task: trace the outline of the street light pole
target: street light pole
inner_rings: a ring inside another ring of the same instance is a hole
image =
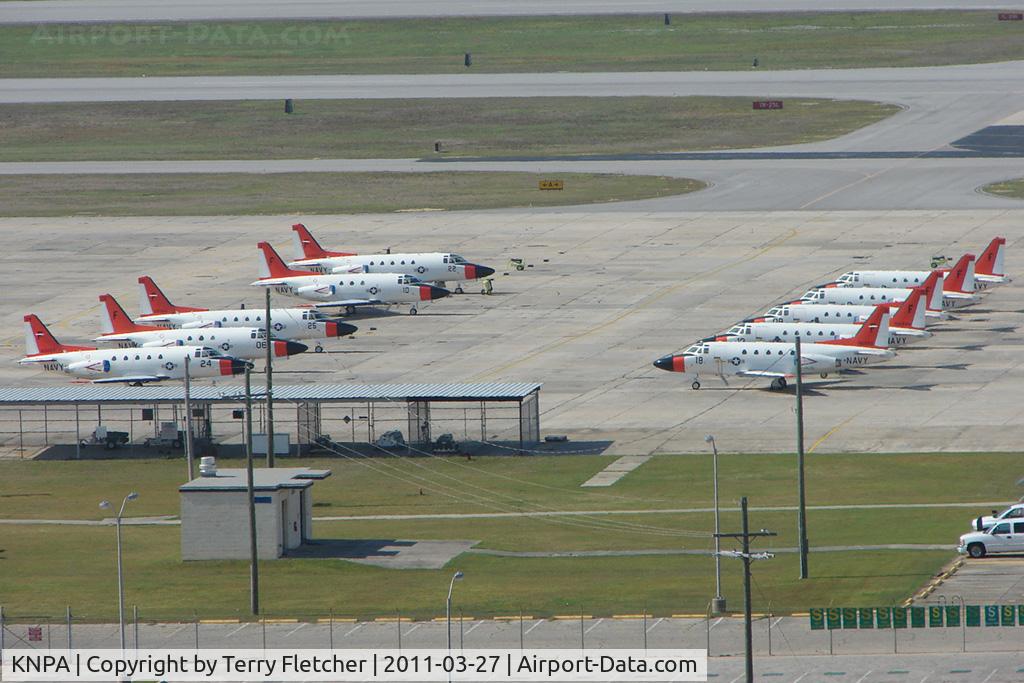
[[[132,501],[138,498],[138,493],[132,491],[123,500],[115,520],[116,532],[116,548],[118,591],[118,608],[120,643],[121,650],[125,650],[124,599],[124,588],[122,554],[121,525],[123,514],[128,501]],[[110,501],[104,500],[99,503],[100,509],[111,509]]]
[[[713,451],[713,484],[715,536],[715,568],[716,590],[712,605],[712,613],[719,614],[726,612],[726,599],[722,596],[721,583],[720,527],[718,472],[718,456],[716,443],[713,435],[705,435],[705,441],[711,443]]]
[[[798,463],[798,536],[800,571],[800,579],[807,579],[809,575],[808,562],[808,545],[806,523],[805,472],[804,431],[802,397],[802,370],[801,339],[799,335],[795,337],[795,351],[796,357],[795,368],[796,390],[797,447]]]
[[[245,426],[246,436],[245,441],[246,453],[247,489],[250,544],[250,579],[251,611],[253,615],[259,615],[259,585],[257,543],[253,478],[252,419],[251,378],[251,366],[247,366],[245,370]]]
[[[190,394],[190,355],[186,354],[184,361],[184,394],[186,435],[185,436],[185,451],[188,473],[188,477],[187,481],[191,481],[194,477],[194,462],[193,441],[192,416]]]
[[[463,578],[464,575],[462,571],[456,571],[451,580],[447,596],[446,605],[447,642],[447,648],[450,653],[451,647],[451,606],[452,594],[455,581]]]
[[[269,286],[265,291],[266,298],[265,309],[266,351],[266,407],[267,427],[266,431],[267,445],[267,453],[266,460],[268,468],[273,468],[275,463],[274,432],[272,385],[272,366],[273,348],[271,338],[271,295]]]

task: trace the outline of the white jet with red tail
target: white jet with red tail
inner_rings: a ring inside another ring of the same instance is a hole
[[[98,349],[94,347],[61,344],[36,315],[30,314],[24,317],[26,341],[26,356],[18,361],[23,366],[38,367],[51,372],[58,372],[97,383],[125,383],[136,385],[159,381],[184,379],[184,365],[186,356],[190,358],[190,377],[195,378],[218,378],[242,374],[251,364],[242,359],[221,354],[218,350],[196,345],[130,349]]]
[[[410,275],[426,282],[435,282],[443,285],[449,281],[466,281],[489,277],[496,271],[492,268],[470,262],[458,254],[437,252],[421,253],[359,254],[324,250],[306,227],[302,223],[293,225],[296,260],[289,262],[288,267],[322,273],[344,274],[349,273],[398,273]],[[459,294],[463,293],[460,285],[454,291]]]
[[[251,284],[255,286],[272,287],[276,293],[297,297],[316,302],[317,307],[344,307],[349,314],[355,313],[356,307],[365,306],[411,303],[410,314],[416,315],[418,303],[448,296],[449,292],[441,287],[423,282],[414,276],[391,273],[374,273],[326,274],[288,268],[268,242],[260,242],[259,279]]]
[[[771,389],[781,390],[787,386],[787,380],[795,375],[796,363],[795,344],[786,342],[740,341],[719,341],[705,340],[690,346],[683,352],[662,357],[653,362],[654,366],[663,370],[680,373],[693,378],[692,389],[700,389],[702,376],[715,376],[727,383],[726,376],[733,375],[748,378],[771,378]],[[888,325],[889,316],[880,305],[863,325],[855,337],[802,344],[800,361],[802,372],[817,372],[822,378],[845,369],[858,368],[893,358],[896,353],[887,348],[889,334]]]

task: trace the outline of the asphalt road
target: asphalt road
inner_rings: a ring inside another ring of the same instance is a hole
[[[931,151],[1024,109],[1024,61],[1000,63],[941,67],[719,72],[549,73],[480,74],[272,76],[0,79],[0,103],[45,102],[284,99],[352,99],[583,96],[670,96],[707,95],[765,97],[811,97],[878,100],[900,104],[907,110],[878,124],[833,141],[799,146],[802,151]]]
[[[438,2],[419,0],[300,0],[293,2],[262,0],[176,0],[172,2],[153,3],[146,0],[39,0],[0,3],[0,23],[203,20],[214,19],[319,19],[436,16],[482,16],[652,13],[796,11],[966,9],[1005,9],[1024,8],[1021,0],[1009,0],[999,3],[986,0],[794,0],[628,0],[622,3],[611,0],[568,0],[557,2],[538,0],[510,3],[499,0],[442,0]]]

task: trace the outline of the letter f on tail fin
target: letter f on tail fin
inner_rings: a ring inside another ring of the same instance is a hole
[[[176,313],[197,312],[204,311],[209,309],[173,305],[150,276],[141,276],[138,280],[140,288],[140,299],[139,303],[140,315],[146,316],[151,315],[164,315]]]
[[[101,313],[101,331],[103,335],[120,334],[163,329],[158,327],[136,325],[112,295],[108,294],[99,295],[99,299],[103,306]]]
[[[896,307],[890,321],[892,326],[903,328],[924,329],[926,322],[923,287],[914,287],[907,299]]]
[[[304,224],[298,223],[292,226],[296,260],[309,259],[314,259],[334,257],[352,256],[356,254],[352,252],[341,252],[324,250]]]

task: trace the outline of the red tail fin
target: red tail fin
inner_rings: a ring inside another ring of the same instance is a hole
[[[943,291],[948,292],[974,292],[973,277],[973,262],[976,257],[972,254],[968,253],[963,255],[960,259],[948,272],[943,284]],[[969,285],[970,289],[964,288]],[[968,283],[968,279],[972,280]]]
[[[892,326],[902,328],[923,329],[925,325],[925,308],[923,299],[924,291],[923,287],[913,287],[910,295],[895,310],[891,318],[890,322]]]
[[[1006,237],[995,237],[989,244],[976,262],[976,274],[1005,277],[1003,253],[1005,249],[1006,241]]]
[[[873,312],[862,325],[854,337],[846,339],[829,340],[818,343],[848,346],[856,346],[878,348],[887,348],[889,336],[889,309],[888,304],[881,304],[876,306]]]
[[[141,315],[164,315],[176,313],[195,312],[204,311],[209,309],[173,305],[151,277],[143,276],[138,279],[140,287],[140,301],[139,305]]]
[[[924,291],[925,305],[927,310],[942,311],[942,300],[941,271],[934,269],[920,286]]]
[[[268,242],[261,242],[257,244],[261,252],[259,263],[259,280],[294,276],[317,275],[313,271],[295,270],[288,268],[274,249]]]
[[[101,331],[103,335],[158,330],[163,328],[135,324],[113,296],[109,294],[101,294],[98,299],[104,305],[101,314]]]
[[[295,233],[294,237],[296,258],[299,259],[314,259],[318,258],[351,256],[356,254],[351,252],[340,252],[324,250],[306,227],[302,223],[293,224],[292,229]]]
[[[64,345],[58,342],[42,321],[34,314],[24,315],[26,351],[26,356],[46,355],[72,351],[94,350],[94,347]]]

